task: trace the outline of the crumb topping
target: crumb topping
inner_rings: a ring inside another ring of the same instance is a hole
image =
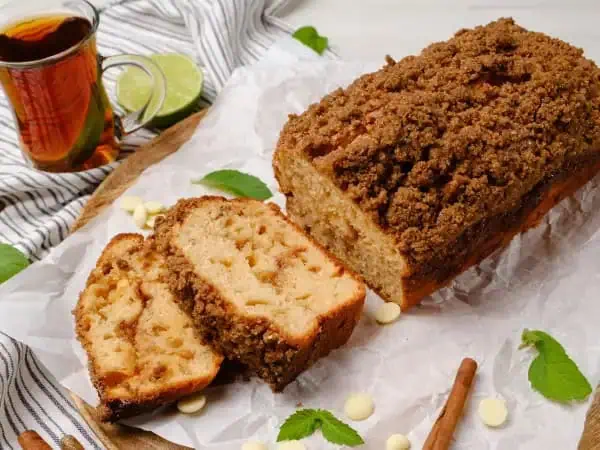
[[[431,254],[450,248],[465,230],[485,219],[518,208],[524,195],[565,168],[600,155],[600,69],[591,61],[584,58],[582,50],[540,33],[529,32],[509,19],[501,19],[485,26],[460,31],[450,40],[429,46],[418,56],[409,56],[397,62],[387,57],[387,65],[377,72],[363,76],[345,89],[338,89],[300,115],[291,115],[278,144],[305,155],[383,229],[394,236],[400,250],[416,265],[431,260]]]

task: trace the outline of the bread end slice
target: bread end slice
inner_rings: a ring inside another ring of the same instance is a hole
[[[122,234],[114,237],[105,249],[91,274],[74,311],[77,335],[88,356],[91,376],[100,398],[100,413],[104,421],[113,421],[145,412],[195,392],[207,386],[216,376],[223,357],[203,343],[196,333],[191,320],[178,306],[166,283],[164,260],[140,234]]]
[[[571,195],[600,172],[600,164],[596,155],[569,165],[563,170],[551,173],[522,198],[514,209],[492,216],[467,229],[453,247],[462,250],[454,260],[448,260],[425,271],[416,270],[411,264],[409,258],[401,251],[394,235],[386,232],[325,174],[320,171],[301,153],[288,144],[289,136],[284,132],[275,153],[273,163],[276,178],[286,198],[286,208],[290,217],[318,242],[356,271],[371,288],[385,300],[398,303],[404,311],[420,303],[422,299],[448,284],[458,275],[509,244],[514,236],[538,225],[546,213],[563,199]]]
[[[170,285],[191,314],[202,335],[227,357],[242,362],[276,391],[280,391],[319,358],[345,343],[349,338],[362,312],[365,296],[365,287],[352,273],[309,238],[282,214],[277,206],[248,199],[227,200],[221,197],[204,197],[179,201],[157,224],[155,230],[158,249],[167,255],[171,276]]]
[[[326,176],[318,171],[304,155],[281,142],[277,148],[273,161],[274,171],[281,190],[286,196],[286,209],[291,218],[308,234],[361,276],[366,283],[385,300],[398,303],[404,311],[413,304],[411,297],[411,289],[405,278],[410,271],[409,263],[399,250],[395,239],[383,231]]]

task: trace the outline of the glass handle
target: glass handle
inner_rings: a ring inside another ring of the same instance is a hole
[[[138,55],[124,54],[114,56],[106,57],[101,58],[101,69],[103,74],[108,69],[119,66],[128,65],[134,66],[142,70],[151,78],[153,86],[152,93],[146,103],[140,110],[128,113],[118,118],[117,123],[119,124],[117,134],[119,137],[127,135],[132,133],[147,125],[158,113],[163,105],[166,94],[166,80],[161,70],[153,61],[146,57]]]

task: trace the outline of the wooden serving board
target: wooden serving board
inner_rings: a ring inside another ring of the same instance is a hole
[[[86,224],[123,193],[139,176],[146,168],[159,162],[179,149],[192,135],[207,110],[203,110],[191,116],[162,133],[150,142],[140,148],[109,175],[99,186],[86,205],[71,231],[74,232]],[[116,450],[162,449],[171,450],[187,450],[187,447],[174,444],[152,433],[131,427],[117,424],[105,424],[100,421],[93,407],[89,405],[77,396],[71,393],[75,403],[82,416],[108,450]],[[595,398],[588,412],[583,433],[578,450],[600,450],[600,387],[596,393]]]

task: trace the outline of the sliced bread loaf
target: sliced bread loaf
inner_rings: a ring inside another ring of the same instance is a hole
[[[221,197],[203,197],[179,201],[155,227],[156,242],[160,251],[166,255],[171,279],[170,284],[192,316],[203,337],[227,357],[241,362],[279,391],[316,360],[347,341],[360,317],[365,297],[365,287],[351,272],[311,240],[285,217],[277,206],[248,199],[227,200]]]
[[[213,380],[219,369],[222,357],[201,341],[194,328],[191,320],[178,306],[166,283],[164,260],[140,234],[123,234],[115,237],[107,246],[89,277],[86,287],[81,294],[75,312],[77,336],[87,352],[92,380],[100,397],[102,418],[113,421],[149,410],[204,388]]]

